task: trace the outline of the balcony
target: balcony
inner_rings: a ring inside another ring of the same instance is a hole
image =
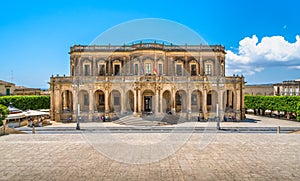
[[[171,82],[181,83],[185,83],[189,82],[192,83],[198,82],[199,83],[209,83],[218,85],[222,84],[233,83],[240,83],[245,78],[241,77],[235,76],[230,77],[226,77],[206,76],[165,76],[145,75],[127,76],[123,75],[125,76],[79,76],[75,77],[65,76],[61,76],[51,77],[50,83],[77,83],[79,79],[80,83],[99,83],[110,82],[114,83],[129,82],[160,82],[164,83]]]

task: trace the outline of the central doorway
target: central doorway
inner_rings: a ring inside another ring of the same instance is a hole
[[[147,112],[152,112],[152,96],[144,96],[144,111]]]

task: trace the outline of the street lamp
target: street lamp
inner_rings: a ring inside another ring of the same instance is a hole
[[[217,126],[217,130],[220,130],[221,129],[220,124],[219,108],[219,96],[222,96],[218,93],[218,100],[217,98],[216,109],[216,118]],[[217,78],[217,82],[216,84],[218,91],[219,92],[220,92],[219,89],[224,86],[224,82],[222,81],[220,84],[220,77],[218,74]],[[223,101],[222,99],[221,101]],[[222,95],[222,92],[221,93]]]

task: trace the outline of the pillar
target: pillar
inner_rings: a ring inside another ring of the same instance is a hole
[[[159,112],[162,113],[163,112],[162,107],[163,109],[163,97],[162,92],[164,92],[160,90],[159,93],[159,103],[160,107],[159,108]]]
[[[137,111],[137,91],[135,88],[133,92],[134,94],[134,113],[132,114],[136,115]]]
[[[202,112],[203,112],[204,119],[205,119],[209,118],[207,116],[207,91],[205,88],[203,91],[203,102],[202,100],[203,104],[202,102],[203,106],[203,108],[202,106],[203,110]]]
[[[222,90],[218,90],[218,95],[219,109],[219,117],[222,122],[224,116],[224,112],[223,97],[223,91]]]
[[[171,103],[172,107],[171,108],[172,113],[175,113],[176,111],[176,92],[174,89],[172,92],[171,99]]]
[[[138,93],[138,97],[137,95],[138,99],[138,113],[141,114],[142,110],[141,112],[142,104],[142,97],[140,88],[139,87],[137,91]]]
[[[126,95],[125,91],[125,87],[122,88],[121,97],[121,114],[124,114],[125,113],[126,105],[127,104],[126,101],[125,96],[126,98],[125,93]]]
[[[93,95],[93,91],[91,88],[89,91],[89,120],[92,120],[93,115],[94,111],[94,102]]]
[[[186,100],[187,106],[187,119],[190,120],[191,118],[191,93],[189,89],[187,91],[187,102]]]
[[[109,113],[109,99],[108,101],[109,97],[109,92],[107,88],[105,91],[105,113]]]
[[[55,107],[54,111],[55,110],[54,114],[55,118],[55,121],[61,121],[60,118],[60,114],[62,109],[61,108],[62,102],[61,91],[57,88],[55,88],[55,94],[54,92],[55,98],[54,107]]]
[[[159,112],[159,91],[156,87],[155,92],[155,114],[158,114]]]
[[[77,107],[78,103],[79,92],[74,89],[73,98],[73,114],[72,119],[75,120],[77,119],[77,115],[76,117],[78,111]]]

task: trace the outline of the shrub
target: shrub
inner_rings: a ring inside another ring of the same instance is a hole
[[[6,118],[9,113],[9,111],[6,106],[0,104],[0,126],[2,126],[3,122],[2,121]]]
[[[13,106],[19,109],[23,110],[30,109],[34,110],[41,109],[49,109],[50,107],[50,96],[4,96],[0,97],[0,104],[7,106],[10,104],[8,103],[13,103]]]

